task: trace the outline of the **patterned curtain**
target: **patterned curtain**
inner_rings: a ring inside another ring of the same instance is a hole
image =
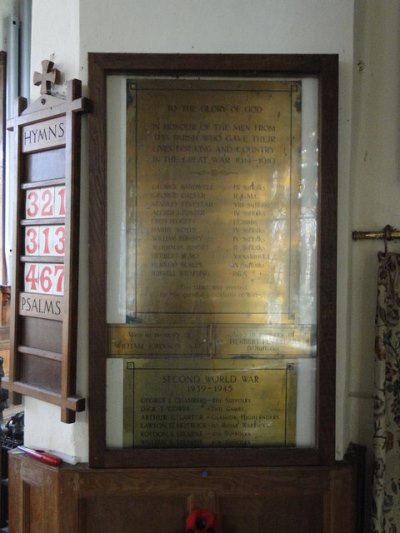
[[[374,423],[374,459],[372,527],[373,533],[400,533],[400,255],[393,253],[379,253],[377,309],[376,314],[375,372]]]

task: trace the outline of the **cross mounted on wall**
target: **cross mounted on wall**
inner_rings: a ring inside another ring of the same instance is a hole
[[[40,94],[43,95],[47,94],[47,95],[51,94],[51,89],[53,85],[59,82],[60,73],[58,69],[54,68],[54,63],[49,60],[44,60],[41,62],[42,66],[42,73],[36,72],[34,73],[33,80],[34,85],[39,86],[40,84]]]

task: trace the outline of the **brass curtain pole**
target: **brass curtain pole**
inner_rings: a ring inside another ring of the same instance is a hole
[[[372,239],[377,240],[381,239],[387,241],[396,239],[400,239],[400,230],[395,229],[391,226],[387,225],[380,231],[353,231],[352,234],[353,240],[359,240]]]

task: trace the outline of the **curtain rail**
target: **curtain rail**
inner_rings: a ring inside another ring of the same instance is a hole
[[[387,241],[393,240],[400,239],[400,230],[395,229],[391,226],[387,225],[380,231],[353,231],[352,236],[353,240],[363,240],[370,239],[377,240],[381,239]]]

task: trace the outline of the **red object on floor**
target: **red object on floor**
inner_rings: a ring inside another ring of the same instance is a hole
[[[185,533],[222,533],[219,526],[215,513],[212,512],[206,509],[194,509],[189,515],[186,521]]]

